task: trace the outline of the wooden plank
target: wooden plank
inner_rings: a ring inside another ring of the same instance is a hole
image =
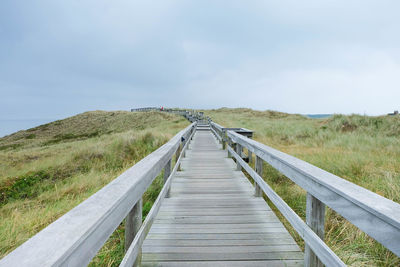
[[[184,266],[197,267],[244,267],[242,266],[251,267],[263,267],[267,266],[272,267],[298,267],[303,266],[303,260],[273,260],[263,261],[257,260],[259,261],[246,261],[245,263],[242,261],[194,261],[178,262],[174,261],[164,262],[156,261],[158,262],[153,262],[149,261],[142,264],[143,267],[182,267]]]
[[[86,266],[95,255],[137,202],[167,162],[172,156],[180,142],[181,137],[191,130],[196,124],[192,124],[177,134],[168,142],[133,166],[100,190],[34,236],[5,257],[0,262],[0,266]]]
[[[280,232],[278,233],[261,233],[254,234],[250,233],[237,234],[239,233],[233,234],[177,234],[153,234],[149,233],[146,238],[149,239],[189,239],[218,240],[229,240],[233,239],[238,240],[236,239],[249,240],[247,239],[254,240],[267,240],[273,238],[292,238],[288,232]]]
[[[237,215],[262,215],[268,210],[230,210],[232,211],[226,210],[216,211],[210,210],[206,210],[203,209],[195,211],[191,210],[187,211],[175,211],[177,210],[170,211],[166,211],[164,210],[159,212],[160,216],[203,216],[201,215],[216,216]]]
[[[178,228],[152,228],[150,233],[155,234],[163,234],[168,233],[172,234],[181,233],[186,233],[190,234],[194,233],[205,234],[212,234],[216,233],[223,234],[239,233],[237,234],[248,233],[283,233],[287,231],[285,227],[279,227],[256,228],[230,228],[226,227],[222,228],[184,228],[186,229]]]
[[[307,193],[306,208],[306,222],[309,227],[324,241],[325,211],[325,205],[320,201],[311,195],[312,194]],[[319,260],[317,256],[306,243],[305,250],[305,266],[310,267],[323,267],[323,263]]]
[[[218,253],[258,253],[281,252],[298,252],[300,248],[296,245],[265,245],[261,246],[218,246]],[[143,246],[143,253],[176,253],[180,254],[189,253],[200,253],[198,254],[207,253],[216,253],[216,247],[194,246],[190,247],[186,246],[174,246],[170,247],[164,246]]]
[[[394,202],[368,190],[301,160],[260,143],[242,136],[232,131],[228,131],[228,135],[234,142],[239,143],[250,150],[308,192],[341,215],[353,224],[379,242],[398,256],[400,256],[400,248],[399,244],[400,236],[400,204]]]
[[[240,156],[235,153],[231,147],[228,147],[228,150],[231,151],[232,156],[236,158],[240,163],[246,171],[255,181],[272,202],[285,217],[290,223],[293,227],[311,248],[318,256],[325,265],[330,266],[346,266],[340,259],[303,221],[279,196],[251,167],[242,160]]]
[[[187,266],[204,261],[207,266],[218,266],[217,262],[240,263],[240,266],[250,266],[257,261],[278,266],[287,259],[295,266],[302,263],[303,254],[296,243],[264,200],[254,196],[254,188],[241,171],[236,171],[236,163],[231,159],[226,159],[227,153],[214,153],[221,149],[209,130],[196,133],[186,153],[187,157],[182,162],[182,171],[176,173],[171,184],[171,197],[164,200],[143,245],[143,263],[157,264],[164,262],[180,263]]]
[[[221,253],[217,252],[213,253],[181,253],[183,254],[175,253],[160,253],[154,254],[148,253],[144,253],[142,258],[143,262],[148,261],[183,261],[194,260],[198,261],[207,260],[246,260],[285,260],[289,259],[298,260],[302,260],[304,254],[300,252],[285,251],[283,252],[263,252],[259,253],[255,252],[239,253]]]
[[[140,266],[141,260],[141,247],[146,235],[150,229],[151,226],[157,213],[160,208],[162,200],[169,195],[170,185],[171,185],[172,177],[179,169],[181,159],[183,158],[184,152],[187,148],[187,144],[183,146],[181,155],[179,155],[173,170],[168,177],[164,181],[164,185],[161,191],[149,212],[147,215],[145,220],[136,235],[134,239],[127,250],[125,255],[120,265],[122,267]],[[140,215],[140,223],[141,221],[141,213]],[[193,135],[193,130],[191,135]],[[169,162],[171,163],[171,159]]]
[[[136,235],[139,231],[142,224],[142,199],[140,199],[134,206],[132,210],[131,210],[126,218],[125,227],[125,246],[124,248],[126,253]],[[133,266],[140,266],[141,260],[141,252],[139,249],[138,254],[139,256],[134,263]]]
[[[216,229],[220,228],[235,229],[241,228],[262,229],[270,227],[283,227],[283,224],[280,222],[269,222],[268,223],[264,223],[242,224],[190,224],[166,224],[160,223],[162,224],[155,223],[152,225],[152,229],[166,228],[169,229]]]
[[[291,238],[283,238],[280,237],[276,238],[271,238],[259,240],[253,239],[192,239],[147,239],[144,244],[144,246],[169,246],[167,247],[176,246],[204,246],[208,247],[231,246],[252,246],[275,245],[284,245],[286,244],[297,245],[295,241]]]

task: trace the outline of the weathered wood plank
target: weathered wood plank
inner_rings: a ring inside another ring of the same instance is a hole
[[[181,138],[196,125],[193,124],[181,131],[168,142],[133,166],[93,195],[31,238],[0,261],[0,266],[86,266],[95,255],[141,197],[148,187],[175,152],[180,142]]]
[[[284,233],[283,231],[278,233],[261,233],[253,234],[249,233],[237,234],[239,233],[233,234],[177,234],[148,234],[146,238],[149,239],[193,239],[214,240],[229,240],[233,239],[238,240],[238,239],[243,240],[267,240],[273,238],[292,238],[288,232]]]
[[[255,239],[147,239],[144,246],[169,246],[167,247],[176,246],[204,246],[208,247],[231,246],[253,246],[276,245],[297,245],[295,241],[291,238],[283,238],[280,237],[276,238],[271,238],[259,240]]]
[[[199,261],[206,260],[210,261],[211,260],[217,261],[218,260],[276,260],[301,260],[303,257],[303,253],[299,252],[286,251],[282,252],[263,252],[259,253],[255,252],[239,253],[221,253],[217,252],[213,253],[162,253],[153,254],[149,253],[144,253],[142,258],[143,262],[148,261],[191,261],[195,260]]]
[[[296,245],[265,245],[261,246],[218,246],[218,253],[258,253],[281,252],[298,252],[300,248]],[[179,247],[177,246],[165,247],[167,246],[143,246],[143,253],[177,253],[181,254],[188,253],[216,253],[216,247],[194,246],[190,247],[184,246]]]
[[[303,260],[270,260],[266,261],[258,260],[256,261],[246,261],[245,263],[242,261],[194,261],[178,262],[174,261],[164,262],[146,262],[141,265],[144,267],[184,267],[182,266],[191,267],[244,267],[242,266],[251,267],[263,267],[267,266],[272,267],[299,267],[303,266]]]
[[[328,172],[301,160],[265,145],[240,135],[232,131],[228,131],[228,135],[233,141],[247,148],[293,181],[312,195],[337,212],[353,224],[386,247],[398,256],[400,256],[400,248],[399,244],[400,236],[400,204],[394,202],[379,195]]]
[[[231,147],[228,147],[228,149],[231,153],[255,181],[272,202],[285,217],[310,247],[313,251],[317,253],[322,262],[326,265],[331,266],[346,266],[329,247],[307,226],[304,222],[279,196],[258,174],[235,153]]]
[[[273,264],[277,264],[285,259],[292,259],[293,265],[302,264],[303,254],[293,239],[263,199],[254,197],[254,188],[241,171],[236,171],[237,164],[231,159],[226,159],[227,153],[214,153],[221,149],[216,140],[209,131],[201,131],[196,133],[186,153],[186,158],[181,161],[182,171],[176,173],[171,184],[171,197],[164,201],[143,245],[143,261],[154,263],[158,261],[180,262],[190,266],[195,261],[215,262],[228,261],[242,262],[240,266],[247,266],[247,262],[262,261],[267,260]]]

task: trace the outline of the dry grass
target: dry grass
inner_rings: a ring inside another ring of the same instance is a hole
[[[298,115],[293,115],[271,111],[256,111],[248,109],[219,109],[217,110],[204,110],[205,114],[221,125],[228,127],[244,127],[255,131],[254,139],[258,141],[297,157],[394,201],[400,202],[400,148],[400,117],[373,117],[354,115],[350,116],[336,115],[327,119],[311,119]],[[400,266],[400,259],[334,212],[328,209],[325,228],[326,234],[326,242],[345,263],[352,266]],[[264,178],[276,191],[301,217],[305,219],[305,198],[306,192],[265,163]],[[303,242],[286,221],[287,227],[300,245],[304,247]]]
[[[166,142],[179,131],[188,125],[187,121],[180,117],[174,115],[157,112],[146,113],[112,112],[97,111],[84,113],[76,116],[17,133],[0,139],[0,146],[4,146],[0,153],[0,257],[4,256],[39,231],[100,189],[128,168]],[[116,266],[120,260],[123,250],[123,225],[121,225],[94,260],[95,266]],[[157,179],[144,195],[144,213],[148,212],[161,187],[161,183]],[[20,144],[13,149],[12,144]]]

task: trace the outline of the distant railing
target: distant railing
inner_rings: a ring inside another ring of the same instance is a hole
[[[139,112],[156,111],[172,113],[180,115],[184,117],[192,123],[197,121],[206,122],[208,123],[210,120],[210,118],[204,116],[203,112],[194,111],[194,110],[174,109],[168,108],[150,107],[147,107],[143,108],[139,108],[131,109],[131,112]]]
[[[138,112],[153,111],[158,111],[162,110],[158,107],[145,107],[143,108],[139,108],[131,109],[131,112]]]
[[[255,181],[255,196],[262,196],[262,191],[266,195],[304,240],[306,245],[305,254],[305,266],[320,266],[324,264],[328,266],[343,266],[344,264],[323,241],[324,237],[325,205],[332,209],[397,255],[400,256],[400,205],[392,201],[301,160],[248,138],[232,130],[227,129],[211,121],[212,131],[228,150],[229,155],[236,160],[238,170],[244,169]],[[307,191],[306,208],[306,223],[284,202],[262,178],[263,160]],[[254,153],[256,157],[255,171],[242,159],[243,148],[247,149],[249,153]]]
[[[188,142],[195,131],[197,123],[193,123],[176,135],[168,142],[133,166],[93,195],[44,229],[13,251],[0,261],[0,266],[41,266],[86,266],[97,253],[110,236],[125,218],[125,248],[129,250],[121,266],[127,266],[136,261],[137,256],[140,252],[140,247],[160,206],[161,200],[167,195],[171,182],[171,176],[178,168]],[[162,170],[164,168],[164,187],[142,226],[142,195]],[[172,158],[175,153],[176,163],[171,175]]]

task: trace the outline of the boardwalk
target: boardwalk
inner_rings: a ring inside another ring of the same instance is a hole
[[[260,197],[254,197],[254,188],[241,171],[236,171],[236,164],[230,159],[209,130],[198,130],[195,134],[185,158],[182,162],[182,171],[178,172],[173,179],[169,198],[165,199],[162,204],[160,210],[142,247],[142,266],[148,266],[302,266],[304,257],[298,246],[264,200]]]

